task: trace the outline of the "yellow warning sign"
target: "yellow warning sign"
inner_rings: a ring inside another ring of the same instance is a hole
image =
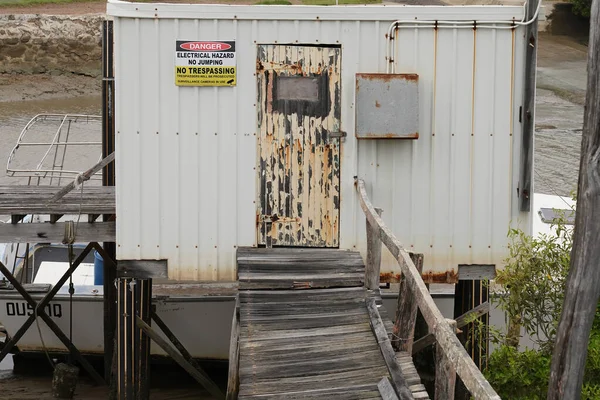
[[[175,67],[175,83],[179,86],[236,86],[236,67]]]
[[[236,62],[235,41],[188,41],[176,40],[175,84],[178,86],[236,86]]]

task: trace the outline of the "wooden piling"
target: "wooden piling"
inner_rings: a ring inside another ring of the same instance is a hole
[[[372,225],[367,221],[366,225],[367,245],[367,256],[365,274],[365,286],[370,290],[378,290],[380,281],[381,254],[382,248],[382,244],[377,227]],[[375,210],[380,217],[383,210],[380,208],[375,208]]]
[[[398,304],[393,331],[393,336],[392,345],[396,351],[404,351],[411,354],[414,340],[415,326],[417,318],[418,306],[415,298],[411,295],[407,280],[403,276],[400,285],[398,300]],[[410,257],[420,275],[423,270],[424,254],[410,253]]]
[[[149,380],[150,340],[136,324],[137,317],[149,325],[151,318],[151,295],[152,279],[117,278],[117,282],[119,319],[118,324],[118,338],[117,342],[118,354],[117,370],[118,386],[117,398],[124,400],[142,400],[149,399]]]
[[[566,284],[565,298],[556,336],[556,342],[552,358],[548,395],[547,400],[576,399],[580,398],[584,375],[589,338],[600,296],[600,269],[598,265],[600,258],[600,243],[597,239],[600,235],[600,187],[599,168],[600,138],[600,0],[594,0],[591,7],[587,89],[582,141],[575,228],[570,269]]]

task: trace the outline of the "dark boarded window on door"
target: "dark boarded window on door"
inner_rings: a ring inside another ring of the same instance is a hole
[[[278,100],[303,101],[317,102],[319,99],[319,86],[317,78],[307,77],[284,77],[278,77],[277,91],[276,94]]]
[[[329,95],[329,75],[327,69],[317,74],[309,76],[292,76],[278,75],[274,74],[269,78],[273,79],[273,92],[274,96],[272,104],[273,110],[284,113],[297,113],[300,115],[309,115],[322,118],[328,116],[331,110],[331,99]]]

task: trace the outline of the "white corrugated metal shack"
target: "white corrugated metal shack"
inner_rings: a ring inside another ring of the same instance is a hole
[[[365,181],[374,204],[383,209],[383,219],[409,250],[425,253],[425,272],[442,273],[457,271],[458,265],[501,265],[507,253],[507,230],[516,225],[530,231],[530,215],[519,211],[517,194],[522,128],[519,117],[522,104],[525,68],[524,8],[515,6],[251,6],[130,3],[110,0],[106,11],[114,18],[118,260],[167,260],[169,279],[203,281],[236,281],[236,247],[261,245],[314,246],[366,250],[365,220],[355,191],[355,176]],[[381,274],[398,274],[397,262],[384,250]]]

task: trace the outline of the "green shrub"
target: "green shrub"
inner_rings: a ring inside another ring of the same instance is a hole
[[[503,399],[522,400],[539,400],[546,399],[548,380],[550,368],[551,356],[540,351],[532,350],[520,351],[512,346],[502,345],[491,354],[489,360],[485,375],[492,386]]]
[[[592,2],[591,0],[570,0],[573,5],[573,14],[585,17],[590,17],[591,6]]]
[[[490,383],[503,399],[520,400],[542,400],[546,398],[553,347],[563,302],[572,246],[573,230],[566,224],[563,217],[554,222],[555,235],[532,238],[517,228],[510,231],[509,257],[506,261],[506,267],[498,273],[497,280],[507,291],[492,298],[492,302],[496,303],[504,310],[511,321],[518,321],[539,346],[537,350],[527,349],[519,352],[517,340],[508,340],[505,333],[492,330],[488,331],[491,341],[501,345],[490,355],[487,367],[484,373]],[[600,400],[600,303],[597,308],[588,346],[584,383],[581,396],[581,400]]]
[[[570,264],[570,253],[572,246],[573,230],[565,224],[563,218],[555,221],[553,228],[555,235],[544,235],[534,238],[527,235],[520,229],[511,229],[508,236],[512,239],[509,245],[509,256],[503,269],[498,272],[496,282],[506,288],[506,293],[494,297],[494,301],[504,310],[511,321],[518,321],[539,346],[551,348],[554,342],[559,319],[561,314],[567,275]]]
[[[596,384],[584,383],[582,390],[581,397],[582,400],[596,400],[600,399],[600,385]]]
[[[528,350],[520,351],[512,346],[502,345],[492,353],[489,359],[488,366],[484,373],[491,385],[503,399],[518,400],[546,400],[552,353],[542,350]],[[581,396],[581,400],[600,400],[600,377],[599,373],[600,351],[600,332],[594,332],[596,340],[591,340],[588,349],[588,358],[586,364],[586,373]]]

